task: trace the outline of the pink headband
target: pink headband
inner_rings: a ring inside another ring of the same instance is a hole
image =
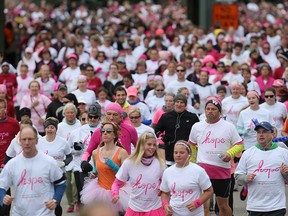
[[[174,147],[178,145],[184,145],[188,152],[188,154],[191,154],[191,150],[188,144],[185,143],[180,141],[177,141]]]
[[[78,81],[87,81],[87,77],[84,75],[80,75],[79,74]]]
[[[258,93],[256,91],[252,90],[248,92],[247,95],[248,96],[249,95],[253,95],[257,97],[259,100],[260,97]]]
[[[115,103],[110,103],[109,105],[105,107],[105,111],[107,112],[108,111],[114,111],[118,113],[120,115],[121,115],[123,111],[122,110],[121,106],[119,104]]]

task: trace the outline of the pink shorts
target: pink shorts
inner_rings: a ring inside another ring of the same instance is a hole
[[[133,210],[129,207],[128,208],[126,211],[125,216],[165,216],[164,210],[163,207],[157,208],[159,209],[152,210],[148,212],[137,212]]]

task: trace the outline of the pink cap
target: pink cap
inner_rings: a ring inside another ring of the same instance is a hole
[[[138,58],[140,59],[147,60],[147,56],[144,54],[143,54]]]
[[[159,28],[155,31],[155,35],[163,35],[164,34],[164,30],[162,28]]]
[[[0,92],[8,93],[7,92],[7,90],[6,85],[2,84],[0,84]]]
[[[121,115],[123,111],[122,110],[121,106],[119,104],[115,103],[111,103],[105,107],[105,111],[107,112],[108,111],[114,111],[118,113],[120,115]]]
[[[137,96],[138,95],[138,91],[136,87],[134,86],[130,86],[127,90],[127,94],[128,98],[130,96]]]
[[[285,86],[285,85],[284,81],[280,79],[276,79],[276,81],[275,79],[272,85],[272,86],[279,87]]]
[[[53,90],[56,91],[58,90],[59,85],[63,84],[60,82],[56,82],[53,87]]]
[[[202,62],[202,65],[204,66],[207,64],[205,63],[212,62],[215,66],[216,64],[216,62],[214,57],[210,55],[206,55],[208,56],[205,56]]]
[[[78,56],[74,53],[73,53],[69,55],[68,55],[67,59],[75,58],[73,59],[78,60]]]

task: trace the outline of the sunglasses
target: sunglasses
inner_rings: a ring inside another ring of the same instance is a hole
[[[106,128],[101,128],[101,133],[105,133],[105,132],[109,134],[113,132],[114,130],[111,128],[104,129]]]
[[[164,91],[164,89],[158,89],[154,91],[160,92]]]
[[[92,115],[88,115],[89,120],[90,119],[94,119],[92,118],[97,119],[100,117],[96,115],[97,116]]]
[[[81,121],[86,121],[86,118],[81,118]]]
[[[138,119],[142,116],[131,116],[128,118],[133,119]]]
[[[275,96],[273,95],[265,95],[265,98],[273,98]]]
[[[185,72],[185,70],[176,70],[176,72]]]

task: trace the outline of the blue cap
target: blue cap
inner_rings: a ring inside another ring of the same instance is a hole
[[[274,127],[268,122],[264,121],[260,123],[255,127],[256,132],[260,127],[261,127],[265,129],[266,130],[273,132],[274,132]]]

